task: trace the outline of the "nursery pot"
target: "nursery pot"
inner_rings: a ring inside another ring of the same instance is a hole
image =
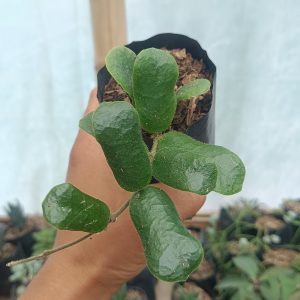
[[[207,143],[214,143],[214,130],[215,108],[215,90],[216,68],[213,62],[211,61],[206,52],[197,41],[186,36],[178,34],[165,33],[156,35],[148,39],[141,41],[136,41],[131,43],[126,46],[137,54],[144,49],[153,47],[154,48],[165,48],[169,50],[176,49],[181,49],[185,48],[187,53],[190,53],[193,58],[198,60],[202,60],[207,69],[211,75],[211,91],[207,97],[197,103],[197,106],[201,112],[201,118],[197,121],[191,124],[185,131],[185,133],[197,140]],[[97,76],[98,84],[98,92],[97,96],[100,102],[104,101],[105,86],[107,85],[111,77],[105,66],[100,69]]]
[[[188,282],[189,283],[184,283],[184,285],[176,284],[173,289],[172,295],[172,299],[174,300],[189,299],[193,299],[210,300],[212,299],[210,295],[205,292],[202,288],[192,283]]]
[[[32,255],[33,247],[36,242],[33,236],[34,232],[38,231],[36,230],[38,229],[34,226],[30,227],[32,228],[29,228],[20,234],[10,238],[7,238],[6,241],[16,245],[21,244],[24,252],[25,256],[28,257],[31,255]]]
[[[268,224],[268,222],[263,222],[265,223],[264,228],[263,226],[265,232],[269,235],[276,235],[280,237],[280,241],[276,243],[270,242],[270,244],[274,247],[279,246],[279,247],[290,243],[293,236],[293,229],[291,224],[285,223],[285,222],[281,216],[277,216],[272,214],[267,214],[261,217],[262,218],[269,218],[275,222],[281,222],[281,224],[278,228],[274,227],[274,225],[272,229],[272,224]]]
[[[12,284],[9,280],[9,277],[11,274],[10,268],[5,265],[11,261],[18,260],[24,258],[24,254],[21,243],[17,243],[14,250],[11,254],[11,255],[4,258],[0,260],[0,295],[4,296],[8,296],[10,293],[10,291]]]
[[[217,282],[216,271],[212,261],[206,258],[201,262],[201,263],[197,270],[192,273],[187,281],[195,284],[202,289],[211,296],[215,295],[214,294],[214,290]]]
[[[152,298],[148,298],[144,291],[142,289],[135,287],[128,287],[125,299],[128,300],[147,300]]]
[[[239,224],[240,233],[249,235],[256,236],[257,232],[257,230],[254,226],[256,220],[256,216],[249,214],[248,215],[244,215],[241,219],[241,224]],[[224,230],[228,228],[229,226],[233,226],[235,222],[233,217],[230,213],[230,211],[226,208],[222,207],[220,211],[220,212],[217,224],[218,230]],[[228,235],[228,239],[230,240],[238,238],[235,235],[235,230],[238,225],[236,224],[232,230]],[[248,226],[245,224],[249,224],[253,225],[253,228],[252,226]]]
[[[144,292],[147,297],[147,299],[155,300],[155,286],[156,280],[147,268],[146,267],[143,271],[127,283],[127,287],[130,288],[136,288],[140,289]]]

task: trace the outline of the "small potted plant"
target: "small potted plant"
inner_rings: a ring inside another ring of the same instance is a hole
[[[234,208],[230,206],[222,209],[226,212],[226,216],[230,216],[231,222],[226,222],[229,225],[220,227],[220,221],[223,225],[224,218],[224,214],[219,214],[218,218],[212,217],[207,227],[201,233],[202,238],[207,242],[204,242],[206,257],[214,262],[215,270],[216,283],[212,285],[210,295],[215,299],[238,299],[242,300],[253,299],[263,300],[268,299],[298,299],[300,292],[300,286],[297,285],[300,281],[300,251],[299,244],[294,243],[293,236],[289,236],[289,239],[282,243],[280,236],[276,234],[290,222],[295,220],[288,219],[289,214],[285,211],[278,210],[266,211],[260,208],[257,204],[254,207],[252,201],[242,200]],[[256,231],[250,232],[245,229],[245,221],[241,222],[241,218],[246,216],[251,217],[251,222],[246,222],[249,225],[257,227]],[[189,281],[195,282],[199,287],[204,288],[203,282],[193,280],[191,275]]]
[[[155,294],[155,290],[156,278],[149,272],[148,268],[145,268],[142,272],[128,282],[127,283],[127,287],[130,288],[138,288],[142,289],[145,293],[148,299],[154,300],[156,299]]]
[[[5,236],[7,228],[4,224],[0,223],[0,295],[6,295],[6,296],[10,294],[11,284],[9,281],[9,277],[11,273],[10,268],[5,265],[12,260],[16,260],[20,259],[24,257],[24,254],[22,248],[20,244],[14,244],[7,242],[6,243]]]
[[[201,288],[194,284],[190,283],[185,283],[183,286],[179,285],[176,286],[173,292],[173,296],[172,299],[175,300],[211,300],[212,298]]]
[[[300,294],[300,289],[298,285],[300,281],[300,273],[295,270],[292,266],[280,266],[265,268],[263,264],[255,257],[250,255],[246,255],[242,256],[236,256],[233,260],[233,266],[230,270],[218,284],[217,288],[221,291],[222,299],[239,299],[244,300],[251,299],[255,300],[274,299],[292,299],[297,300]]]
[[[34,261],[30,261],[30,262],[11,267],[9,280],[12,284],[11,295],[16,298],[17,298],[23,293],[27,286],[43,265],[43,261],[39,260]],[[52,247],[54,243],[54,240],[56,232],[54,228],[50,227],[50,228],[47,227],[33,233],[34,242],[33,249],[33,255],[39,254],[43,251]]]
[[[8,227],[5,238],[9,242],[15,244],[21,243],[23,249],[26,256],[30,256],[32,253],[32,248],[35,242],[32,234],[36,231],[36,227],[34,222],[30,219],[26,217],[23,209],[19,201],[14,202],[16,203],[9,203],[5,209],[8,217]]]
[[[216,270],[213,262],[209,257],[208,255],[205,255],[205,257],[200,265],[189,277],[188,281],[191,282],[195,283],[210,295],[213,295],[213,290],[217,280],[216,275]]]
[[[292,244],[299,245],[300,243],[300,199],[286,199],[283,203],[283,218],[286,223],[291,227],[292,234],[293,236],[291,242]]]
[[[207,144],[212,138],[211,134],[213,121],[209,113],[213,106],[211,95],[209,104],[204,101],[206,94],[212,93],[213,81],[206,78],[186,78],[184,74],[180,76],[180,67],[173,55],[184,56],[185,51],[189,54],[190,62],[195,64],[193,56],[201,54],[203,61],[206,54],[195,40],[185,39],[186,50],[172,54],[168,51],[181,47],[183,38],[175,35],[167,39],[155,37],[142,44],[134,44],[135,52],[128,47],[116,47],[106,56],[106,68],[113,78],[122,88],[127,95],[125,99],[115,98],[104,102],[94,111],[85,116],[80,122],[80,127],[95,138],[101,146],[116,180],[121,187],[134,194],[117,211],[111,212],[105,203],[84,193],[68,182],[55,186],[48,194],[43,203],[43,214],[47,221],[58,229],[86,231],[86,236],[77,240],[79,241],[103,230],[129,207],[130,216],[143,244],[148,268],[155,277],[167,281],[184,281],[199,265],[203,257],[203,250],[199,240],[193,237],[184,226],[172,201],[164,191],[150,185],[153,179],[179,190],[205,195],[212,191],[227,195],[235,194],[241,190],[245,174],[245,167],[238,156],[224,147]],[[100,70],[98,85],[100,95],[107,83],[101,80],[102,74]],[[41,258],[57,251],[62,247],[45,252],[36,258]]]
[[[152,298],[148,298],[145,292],[140,288],[134,287],[130,287],[126,285],[124,285],[112,296],[112,300],[152,300]]]

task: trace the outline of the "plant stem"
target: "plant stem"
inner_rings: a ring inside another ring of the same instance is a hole
[[[55,248],[43,251],[41,254],[33,256],[23,259],[15,261],[12,261],[7,264],[8,267],[11,267],[20,264],[32,261],[34,260],[43,259],[52,254],[67,248],[72,246],[94,235],[94,233],[88,233],[82,237],[69,243],[64,244]]]
[[[122,206],[113,213],[111,214],[110,218],[110,222],[115,222],[117,218],[129,205],[130,199],[129,200],[125,202]]]
[[[292,238],[290,243],[292,244],[296,242],[300,236],[300,226],[299,226],[296,231]]]
[[[32,261],[34,260],[43,259],[50,255],[77,244],[90,237],[96,233],[89,233],[78,239],[68,243],[62,245],[55,248],[43,251],[41,254],[33,256],[23,259],[15,261],[12,261],[8,263],[7,264],[8,267],[12,267],[16,265]],[[117,218],[129,205],[130,199],[129,200],[125,202],[122,206],[113,213],[111,214],[109,223],[115,222]]]

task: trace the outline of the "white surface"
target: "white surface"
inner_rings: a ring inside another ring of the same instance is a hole
[[[247,170],[247,175],[241,196],[258,198],[269,206],[279,205],[284,197],[300,197],[300,61],[300,1],[292,0],[276,0],[270,1],[246,0],[242,1],[234,0],[221,1],[215,0],[191,0],[187,1],[161,0],[126,0],[129,40],[140,40],[161,32],[183,33],[198,40],[217,66],[216,137],[216,143],[232,149],[244,160]],[[205,209],[215,209],[220,205],[240,196],[222,197],[212,194],[205,205]]]
[[[88,98],[89,91],[94,84],[93,58],[89,10],[88,1],[56,0],[48,1],[21,0],[17,1],[1,0],[0,19],[0,97],[1,104],[0,117],[0,143],[1,147],[0,164],[0,215],[6,202],[18,198],[25,207],[26,212],[35,212],[40,211],[40,204],[44,196],[52,186],[64,181],[69,151],[78,128],[78,122]]]

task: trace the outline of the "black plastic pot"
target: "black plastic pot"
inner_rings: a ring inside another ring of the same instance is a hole
[[[144,291],[148,299],[155,300],[155,286],[156,280],[147,268],[146,267],[143,271],[127,283],[127,287],[130,288],[136,288],[140,289]]]
[[[279,247],[290,243],[293,236],[293,228],[291,224],[286,224],[285,226],[280,229],[276,230],[268,230],[268,234],[272,234],[277,235],[280,237],[280,242],[278,243],[271,243],[271,245],[275,247],[278,246],[280,246]]]
[[[285,222],[282,216],[283,215],[271,213],[273,214],[269,214],[268,216],[272,217],[275,219],[282,221],[283,225],[281,228],[275,229],[269,228],[267,227],[263,230],[265,230],[265,234],[270,235],[276,235],[280,237],[280,241],[279,243],[275,243],[271,242],[270,245],[273,247],[280,247],[286,245],[290,243],[292,239],[294,234],[294,230],[293,225]]]
[[[192,279],[189,279],[188,282],[192,282],[196,284],[197,286],[201,288],[211,296],[214,296],[215,294],[215,287],[217,283],[217,275],[216,273],[212,274],[212,275],[205,278],[196,280]]]
[[[217,226],[219,230],[223,230],[227,228],[233,224],[234,222],[233,218],[231,216],[226,208],[222,207],[220,211],[218,221]]]
[[[27,257],[31,256],[33,251],[33,247],[36,242],[33,236],[34,232],[38,231],[37,230],[37,228],[33,227],[32,228],[28,230],[24,233],[20,235],[10,239],[7,239],[7,242],[9,242],[15,245],[21,244],[25,255]]]
[[[216,67],[207,54],[202,48],[197,41],[186,36],[178,34],[164,33],[152,37],[143,41],[136,41],[125,46],[129,48],[137,54],[144,49],[153,47],[154,48],[162,48],[164,47],[170,50],[172,49],[185,48],[187,52],[191,54],[194,59],[202,60],[212,75],[213,76],[212,85],[212,96],[209,100],[210,102],[205,105],[207,108],[207,113],[200,120],[193,124],[187,129],[186,133],[195,139],[207,143],[214,143],[214,134],[215,130],[214,126],[215,120],[215,89]],[[98,92],[97,96],[100,102],[104,100],[103,99],[106,84],[108,83],[111,77],[105,66],[100,69],[97,76],[98,84]],[[201,105],[200,100],[197,105]]]
[[[172,293],[171,299],[175,300],[188,299],[215,299],[210,297],[212,296],[210,295],[202,288],[193,283],[189,282],[187,283],[178,283],[174,285]],[[189,291],[193,291],[195,295],[191,296],[188,296],[180,295],[180,293],[178,293],[178,289],[183,289],[187,292]],[[194,287],[192,289],[188,288],[190,287]]]
[[[257,230],[254,225],[256,220],[256,216],[250,214],[242,217],[240,221],[239,228],[241,234],[254,236],[257,234]],[[227,208],[221,208],[217,224],[218,230],[223,230],[234,224],[234,219],[230,213]],[[235,232],[236,226],[234,226],[230,232],[228,234],[228,240],[232,240],[236,239]]]
[[[128,287],[127,289],[126,298],[124,299],[133,300],[153,300],[150,298],[148,298],[145,292],[145,291],[140,288],[136,287]]]
[[[14,251],[10,256],[0,260],[0,295],[2,296],[6,296],[10,295],[10,292],[12,284],[9,280],[9,276],[11,275],[11,269],[5,265],[11,261],[21,259],[25,257],[21,244],[15,244],[16,247]]]

